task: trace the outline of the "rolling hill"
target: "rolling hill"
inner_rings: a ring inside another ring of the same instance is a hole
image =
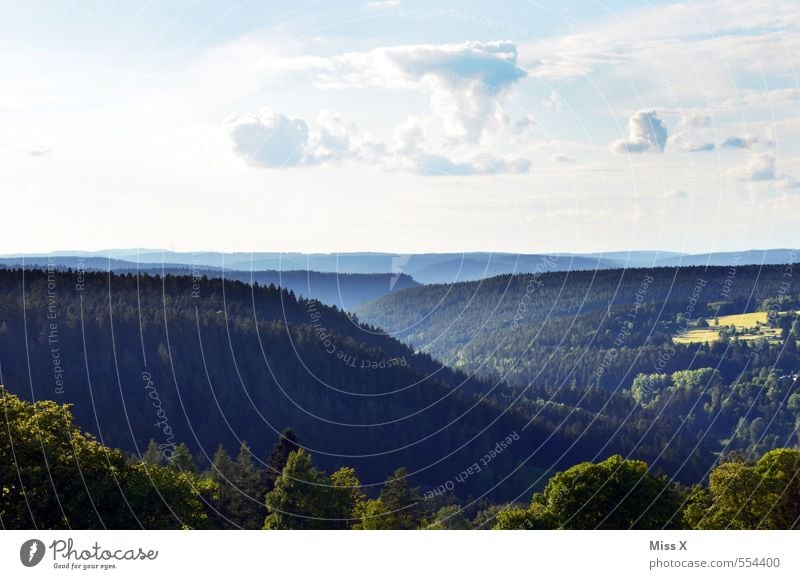
[[[283,287],[302,297],[318,300],[328,305],[334,305],[341,309],[347,310],[392,292],[420,285],[404,273],[343,273],[291,270],[239,270],[197,265],[139,263],[106,257],[65,255],[55,256],[16,258],[0,258],[0,267],[12,268],[45,269],[101,271],[121,274],[182,275],[197,278],[222,278],[263,285],[273,285]]]

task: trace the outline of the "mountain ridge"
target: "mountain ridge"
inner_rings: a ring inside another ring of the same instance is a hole
[[[240,272],[259,271],[310,271],[339,274],[374,274],[407,275],[419,283],[453,283],[491,278],[497,275],[522,273],[671,266],[711,265],[718,266],[747,265],[773,265],[797,261],[800,249],[776,248],[690,254],[658,250],[642,250],[587,253],[531,253],[482,252],[406,253],[373,252],[313,253],[286,252],[178,252],[162,250],[139,250],[111,249],[92,252],[54,252],[55,262],[87,265],[102,270],[125,270],[186,267],[198,269],[216,269]],[[23,254],[0,255],[0,263],[8,266],[21,265]],[[27,263],[47,267],[48,254],[32,254],[24,257]]]

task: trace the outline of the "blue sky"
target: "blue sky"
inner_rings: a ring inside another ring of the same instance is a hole
[[[133,2],[98,0],[80,3],[10,1],[0,5],[0,116],[0,173],[5,215],[0,253],[144,246],[180,249],[310,251],[598,251],[636,249],[703,251],[800,245],[796,220],[800,198],[800,98],[798,71],[800,13],[792,1],[604,2],[269,2]]]

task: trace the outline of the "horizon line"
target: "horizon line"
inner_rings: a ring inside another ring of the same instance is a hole
[[[786,251],[800,251],[800,248],[784,247],[765,248],[751,247],[740,249],[692,251],[682,251],[670,249],[615,249],[596,251],[524,251],[476,249],[472,250],[443,250],[401,251],[379,250],[318,251],[245,250],[218,250],[210,249],[178,250],[161,248],[109,247],[98,249],[55,249],[48,251],[14,251],[0,254],[0,258],[44,257],[58,254],[63,257],[85,254],[103,254],[109,252],[123,252],[185,254],[189,255],[206,253],[215,254],[268,254],[287,255],[291,254],[308,255],[437,255],[479,254],[531,256],[549,255],[562,256],[598,256],[606,254],[643,253],[668,253],[677,256],[692,256],[727,253]],[[106,257],[116,259],[108,255],[97,255],[97,257]]]

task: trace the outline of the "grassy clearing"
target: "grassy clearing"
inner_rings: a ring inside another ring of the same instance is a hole
[[[766,324],[767,320],[767,312],[753,312],[749,313],[721,316],[718,317],[719,322],[719,326],[734,326],[738,330],[754,329],[758,323],[762,324]],[[716,327],[713,319],[708,319],[709,326]]]
[[[676,343],[683,344],[713,342],[720,339],[719,330],[723,328],[735,328],[738,338],[744,340],[753,340],[764,338],[771,340],[778,340],[781,333],[779,329],[767,327],[767,312],[754,312],[750,313],[718,316],[718,325],[713,318],[706,319],[710,327],[704,328],[697,328],[695,323],[691,324],[686,332],[675,335],[672,340]],[[780,312],[783,314],[788,312]]]
[[[721,339],[718,331],[705,328],[701,329],[691,329],[684,333],[673,337],[673,341],[680,344],[712,342]]]

